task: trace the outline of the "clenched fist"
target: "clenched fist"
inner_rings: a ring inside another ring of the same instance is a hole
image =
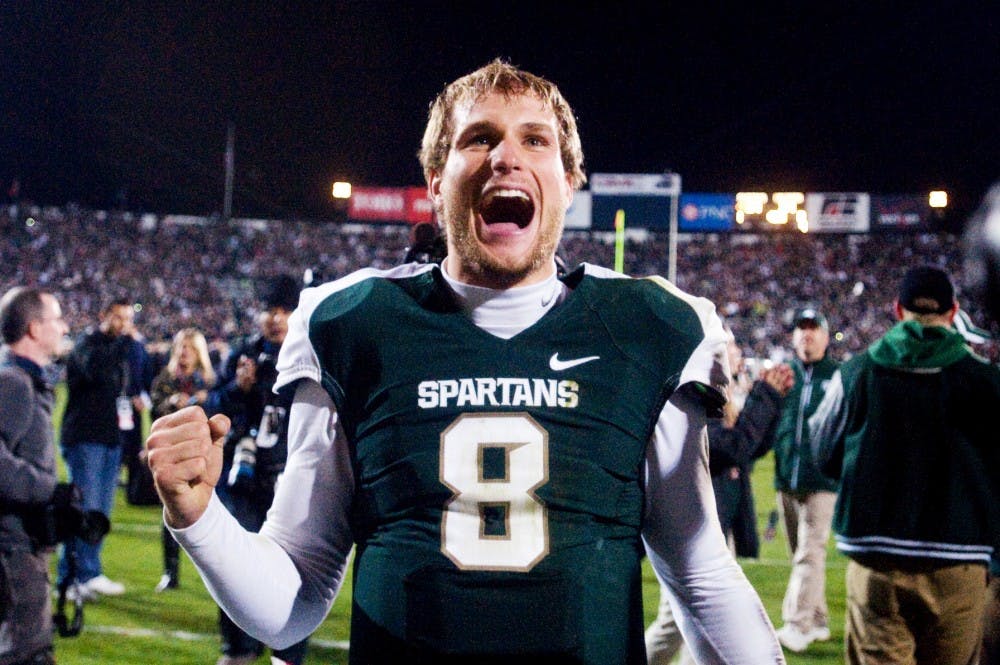
[[[204,513],[221,473],[224,439],[230,428],[230,421],[226,416],[216,415],[209,419],[201,407],[191,406],[157,419],[153,424],[147,442],[147,459],[158,493],[165,508],[165,518],[170,527],[181,528],[190,526]]]

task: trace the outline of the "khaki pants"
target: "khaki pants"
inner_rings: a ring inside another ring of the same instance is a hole
[[[675,662],[679,665],[697,665],[694,658],[686,647],[670,605],[667,594],[661,586],[658,613],[656,619],[650,624],[645,633],[645,638],[647,657],[647,665],[666,665]],[[678,653],[680,656],[674,660]]]
[[[986,572],[984,565],[963,564],[917,572],[872,569],[850,560],[846,574],[847,597],[845,661],[851,665],[974,665],[978,659],[985,602]]]
[[[981,660],[981,665],[1000,665],[1000,577],[993,576],[988,585],[984,617],[984,626],[983,649]]]
[[[826,549],[830,535],[832,519],[837,493],[821,491],[809,493],[780,493],[779,502],[792,559],[792,566],[782,608],[782,619],[785,624],[790,624],[804,634],[815,628],[828,626],[828,611],[825,597]]]
[[[645,631],[645,639],[648,665],[667,665],[681,649],[684,643],[683,638],[678,627],[668,600],[667,594],[661,586],[659,604],[657,616]]]

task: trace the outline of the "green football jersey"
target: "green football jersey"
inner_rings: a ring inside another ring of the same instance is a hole
[[[644,663],[641,581],[644,458],[653,428],[667,400],[682,383],[699,382],[708,401],[719,399],[707,370],[704,323],[691,301],[662,280],[598,277],[585,267],[563,278],[572,292],[536,323],[508,340],[478,329],[459,306],[437,267],[414,273],[368,273],[332,285],[303,312],[308,321],[308,354],[334,403],[349,443],[356,485],[351,517],[355,550],[351,662],[455,662]]]

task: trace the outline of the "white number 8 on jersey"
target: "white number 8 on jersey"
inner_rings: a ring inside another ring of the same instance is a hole
[[[527,571],[548,554],[549,543],[546,507],[533,492],[548,480],[548,433],[527,413],[511,414],[465,414],[456,419],[441,435],[440,460],[440,479],[454,494],[445,506],[442,521],[442,550],[460,569]]]

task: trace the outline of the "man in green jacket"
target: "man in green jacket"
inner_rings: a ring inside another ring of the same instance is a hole
[[[834,522],[838,549],[850,558],[846,575],[847,596],[846,659],[848,663],[933,663],[937,665],[975,664],[981,638],[988,565],[1000,523],[1000,453],[994,419],[1000,408],[1000,370],[973,354],[951,325],[958,308],[949,276],[936,268],[925,266],[911,269],[903,279],[895,309],[900,322],[864,352],[842,365],[814,417],[810,420],[814,457],[825,472],[841,481]]]
[[[783,647],[795,652],[802,652],[814,641],[829,640],[828,611],[825,597],[826,549],[838,484],[821,474],[814,464],[809,444],[808,418],[815,412],[837,367],[837,362],[829,356],[829,327],[826,317],[813,306],[794,311],[792,339],[795,355],[791,363],[795,378],[794,386],[784,399],[774,439],[775,479],[779,507],[787,534],[792,566],[782,608],[783,626],[777,632]]]

